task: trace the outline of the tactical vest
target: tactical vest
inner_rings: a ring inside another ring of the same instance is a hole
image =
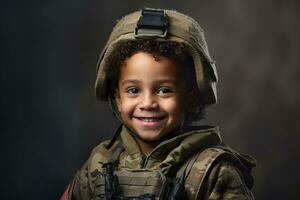
[[[110,149],[101,148],[97,150],[106,155],[105,158],[112,158],[108,160],[103,157],[93,157],[90,161],[89,169],[96,169],[92,171],[88,170],[89,184],[93,200],[101,200],[99,199],[114,200],[167,200],[186,199],[195,200],[199,198],[201,189],[204,186],[205,180],[215,163],[219,160],[224,158],[233,162],[234,162],[240,171],[242,177],[243,171],[247,169],[237,156],[224,146],[214,146],[200,150],[196,153],[189,156],[179,168],[175,177],[167,177],[159,170],[152,171],[145,169],[121,169],[115,170],[115,166],[119,156],[123,149],[121,144],[118,140]],[[250,185],[252,184],[252,180],[244,180]]]

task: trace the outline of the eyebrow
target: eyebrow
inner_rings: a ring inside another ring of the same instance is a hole
[[[174,79],[167,79],[161,78],[163,79],[160,79],[154,82],[158,84],[169,83],[175,84],[175,85],[179,83],[180,82]],[[134,84],[138,84],[142,82],[141,80],[135,79],[127,79],[129,80],[124,80],[121,84],[121,85],[132,84],[132,83]]]
[[[128,79],[130,80],[126,80],[122,81],[121,85],[124,85],[134,83],[136,84],[142,82],[140,80],[134,79]]]

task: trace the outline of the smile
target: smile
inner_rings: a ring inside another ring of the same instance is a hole
[[[165,118],[166,117],[135,117],[135,119],[137,119],[139,123],[140,123],[145,126],[157,126],[161,125],[161,124]]]
[[[160,117],[148,117],[150,118],[146,117],[140,117],[142,118],[137,118],[140,120],[146,122],[153,122],[160,121],[160,120],[164,118],[162,117],[158,118]]]

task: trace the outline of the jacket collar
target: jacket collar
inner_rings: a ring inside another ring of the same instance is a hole
[[[138,168],[142,167],[148,169],[160,169],[165,174],[170,173],[174,167],[188,157],[197,150],[203,149],[209,146],[221,144],[222,141],[219,132],[219,127],[199,126],[196,127],[191,127],[186,131],[180,134],[169,139],[165,140],[158,144],[148,156],[144,156],[140,150],[135,138],[132,135],[126,127],[123,127],[121,134],[121,141],[128,155],[125,162],[124,167],[129,168]],[[140,165],[143,160],[143,166]]]

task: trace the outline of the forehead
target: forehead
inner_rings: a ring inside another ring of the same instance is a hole
[[[181,80],[180,75],[182,70],[180,68],[177,63],[166,57],[161,56],[158,58],[156,58],[151,54],[143,52],[138,52],[129,58],[125,60],[125,61],[121,67],[120,81],[121,80],[131,78],[137,78],[145,80],[166,78],[173,79],[178,81]]]

